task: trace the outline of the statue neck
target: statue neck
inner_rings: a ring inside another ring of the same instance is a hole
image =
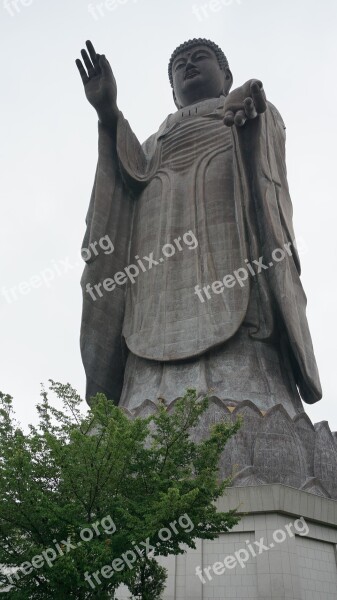
[[[222,94],[219,98],[214,98],[204,99],[200,101],[184,107],[177,110],[172,116],[176,116],[180,115],[180,118],[185,118],[195,116],[201,116],[223,106],[226,97]]]

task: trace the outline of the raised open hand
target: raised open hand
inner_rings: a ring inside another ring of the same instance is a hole
[[[115,111],[117,108],[117,88],[116,81],[109,63],[104,55],[97,54],[91,41],[87,41],[86,44],[88,52],[84,49],[80,50],[85,68],[80,59],[76,59],[76,64],[83,82],[86,96],[90,104],[96,109],[98,113],[107,113],[112,110]]]
[[[264,91],[262,82],[253,78],[247,82],[242,86],[232,91],[226,99],[224,110],[224,123],[231,128],[234,124],[239,127],[245,125],[246,121],[254,119],[266,111],[267,107],[266,95]]]

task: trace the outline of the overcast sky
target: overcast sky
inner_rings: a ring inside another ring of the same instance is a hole
[[[95,112],[86,100],[75,62],[86,39],[91,39],[99,52],[107,54],[118,83],[118,104],[142,142],[154,132],[169,113],[175,111],[166,71],[169,57],[176,46],[191,37],[208,37],[221,46],[228,57],[236,86],[254,77],[262,79],[268,97],[279,109],[287,126],[287,160],[290,189],[294,207],[295,230],[302,248],[302,280],[308,299],[308,316],[324,392],[323,400],[306,410],[313,422],[328,420],[332,429],[337,431],[337,391],[335,383],[337,330],[335,312],[337,293],[336,260],[337,251],[336,198],[336,108],[337,104],[336,57],[337,4],[335,0],[210,0],[108,0],[104,2],[33,0],[0,0],[1,77],[1,217],[0,221],[1,273],[0,289],[1,331],[0,389],[13,395],[18,418],[24,424],[36,421],[35,403],[39,400],[40,383],[52,379],[71,383],[83,396],[86,383],[79,350],[81,304],[80,278],[82,267],[79,251],[84,232],[84,222],[92,186],[97,156],[97,128]],[[42,276],[51,280],[37,287],[39,283]]]

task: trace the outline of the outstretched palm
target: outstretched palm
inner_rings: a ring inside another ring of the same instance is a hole
[[[117,88],[116,81],[109,63],[104,55],[97,54],[91,41],[87,41],[86,44],[88,52],[84,49],[80,50],[85,67],[80,59],[75,60],[83,83],[86,96],[89,102],[98,112],[108,110],[117,106]]]

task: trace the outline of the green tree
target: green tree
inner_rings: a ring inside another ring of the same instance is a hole
[[[163,402],[153,417],[131,419],[101,393],[92,400],[91,407],[83,413],[81,409],[82,400],[71,386],[51,381],[49,392],[42,390],[42,402],[37,405],[39,420],[37,426],[30,426],[28,434],[16,423],[11,396],[0,393],[0,590],[7,590],[7,597],[14,600],[55,599],[117,598],[116,591],[121,583],[126,585],[134,598],[141,600],[160,600],[167,574],[154,557],[183,553],[185,546],[195,548],[196,539],[215,539],[219,533],[229,531],[239,520],[235,509],[227,513],[217,512],[214,502],[221,496],[230,480],[218,481],[218,462],[225,443],[238,430],[240,423],[231,424],[224,421],[215,425],[206,440],[196,443],[191,434],[208,406],[208,398],[197,398],[195,390],[189,390],[169,414]],[[63,408],[55,408],[55,402],[49,400],[50,392],[61,402]]]
[[[132,573],[128,583],[129,590],[132,595],[131,597],[136,600],[160,600],[165,589],[165,584],[167,577],[167,573],[165,568],[159,565],[157,561],[153,558],[145,557],[137,569],[132,571]]]

